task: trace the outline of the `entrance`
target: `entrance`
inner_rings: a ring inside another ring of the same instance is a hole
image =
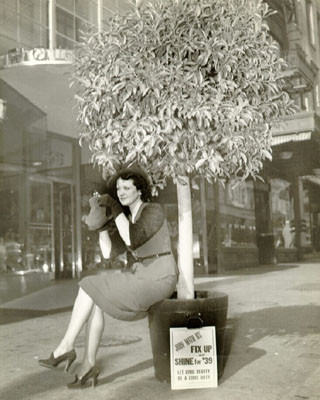
[[[54,226],[54,239],[55,277],[58,278],[74,278],[76,273],[75,258],[75,247],[74,198],[73,186],[69,183],[61,182],[53,182],[53,204]]]
[[[320,213],[318,212],[313,212],[311,215],[311,226],[312,228],[311,233],[312,245],[313,251],[319,252],[320,250]]]
[[[75,277],[76,273],[75,252],[74,192],[73,185],[67,181],[58,181],[31,177],[29,180],[29,200],[30,208],[29,227],[27,236],[27,245],[30,262],[29,270],[31,265],[43,271],[52,273],[52,277],[59,278]]]
[[[13,272],[23,275],[28,272],[43,272],[46,278],[74,276],[82,268],[81,247],[81,229],[80,220],[81,216],[80,193],[80,153],[75,139],[50,132],[48,130],[46,113],[36,107],[16,90],[0,79],[0,97],[7,101],[6,117],[0,127],[0,213],[1,217],[0,230],[0,270]],[[79,194],[75,200],[75,186]],[[77,232],[73,229],[77,225]],[[75,247],[77,252],[75,257]]]
[[[254,190],[255,206],[256,228],[257,244],[260,264],[273,264],[275,261],[275,257],[274,236],[272,231],[271,222],[271,216],[270,209],[268,185],[264,184],[260,182],[255,182]]]

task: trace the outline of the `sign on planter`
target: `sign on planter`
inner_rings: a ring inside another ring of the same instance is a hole
[[[181,389],[204,388],[217,387],[218,383],[217,372],[217,358],[216,349],[215,326],[210,326],[197,329],[179,328],[170,328],[171,378],[171,389]]]

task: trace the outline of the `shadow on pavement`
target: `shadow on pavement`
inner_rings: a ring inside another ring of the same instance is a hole
[[[239,370],[266,354],[265,350],[253,347],[254,343],[258,342],[265,337],[279,336],[288,336],[288,340],[286,344],[290,346],[290,336],[295,340],[313,334],[320,334],[320,306],[316,305],[306,305],[302,306],[272,307],[242,314],[240,318],[227,320],[227,325],[225,338],[224,371],[223,375],[220,381],[221,383],[227,380]]]
[[[14,400],[26,398],[31,398],[42,393],[44,398],[48,398],[46,394],[55,391],[61,387],[61,390],[68,390],[65,385],[73,380],[73,376],[64,374],[63,372],[63,368],[58,367],[57,369],[50,370],[39,367],[40,368],[39,372],[32,374],[28,373],[25,377],[21,377],[21,379],[13,382],[0,390],[0,399],[10,400]],[[153,366],[153,359],[144,361],[118,372],[102,378],[98,380],[98,386],[106,385],[106,390],[108,388],[106,384],[111,382],[118,378],[138,372]]]
[[[25,377],[21,376],[21,378],[16,380],[10,384],[9,383],[6,387],[3,383],[3,387],[0,391],[0,398],[7,400],[14,400],[26,398],[32,399],[33,397],[42,393],[44,397],[48,398],[47,393],[51,391],[56,391],[58,387],[64,388],[67,383],[72,380],[63,373],[63,369],[59,369],[55,370],[47,370],[43,369],[36,373],[30,374],[27,370]]]
[[[226,272],[222,274],[218,274],[217,276],[233,276],[233,275],[238,277],[240,276],[257,275],[275,272],[284,271],[290,269],[297,268],[300,266],[297,264],[272,264],[268,265],[261,265],[257,267],[254,267],[242,268],[238,270],[231,270]]]
[[[13,323],[29,319],[51,315],[64,312],[71,311],[73,307],[65,307],[57,309],[49,310],[37,310],[15,309],[0,309],[0,325]]]
[[[99,385],[101,385],[109,383],[113,381],[118,378],[135,373],[139,371],[153,367],[153,359],[149,359],[130,367],[113,374],[107,376],[99,380]]]
[[[285,337],[280,346],[290,346],[301,338],[320,333],[320,306],[312,305],[277,307],[266,308],[242,314],[239,318],[229,319],[227,327],[225,353],[225,366],[223,375],[219,382],[221,384],[226,381],[240,370],[266,354],[267,350],[253,346],[265,337]],[[64,385],[73,379],[62,373],[61,367],[56,370],[44,370],[34,373],[25,372],[25,376],[21,372],[21,378],[4,385],[0,391],[0,399],[12,400],[35,397],[42,393],[45,398],[51,391],[66,390]],[[152,393],[152,398],[163,397],[164,392],[168,394],[167,398],[177,398],[184,393],[172,393],[168,384],[164,384],[149,376],[143,377],[137,375],[133,380],[123,381],[117,390],[117,398],[129,399],[133,389],[137,399],[137,394],[141,393],[141,398],[145,398],[146,391]],[[102,390],[104,385],[108,391],[108,383],[153,367],[153,359],[148,359],[130,367],[103,377],[103,370],[98,383]],[[314,353],[320,353],[317,348]]]

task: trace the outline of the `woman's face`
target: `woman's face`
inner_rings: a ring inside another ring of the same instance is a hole
[[[133,205],[139,200],[141,196],[141,192],[137,190],[136,186],[134,184],[132,179],[125,180],[121,178],[119,178],[116,185],[117,191],[117,195],[120,202],[123,206],[129,206]]]

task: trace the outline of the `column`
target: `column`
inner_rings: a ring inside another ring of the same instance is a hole
[[[48,5],[48,17],[49,37],[49,49],[51,50],[56,48],[56,0],[49,0]]]
[[[301,236],[302,232],[301,231],[301,223],[303,203],[303,197],[301,192],[302,190],[302,183],[299,177],[295,176],[293,179],[293,183],[292,186],[293,190],[294,208],[294,212],[295,234],[295,243],[298,253],[298,260],[302,260],[303,256],[303,252]]]

